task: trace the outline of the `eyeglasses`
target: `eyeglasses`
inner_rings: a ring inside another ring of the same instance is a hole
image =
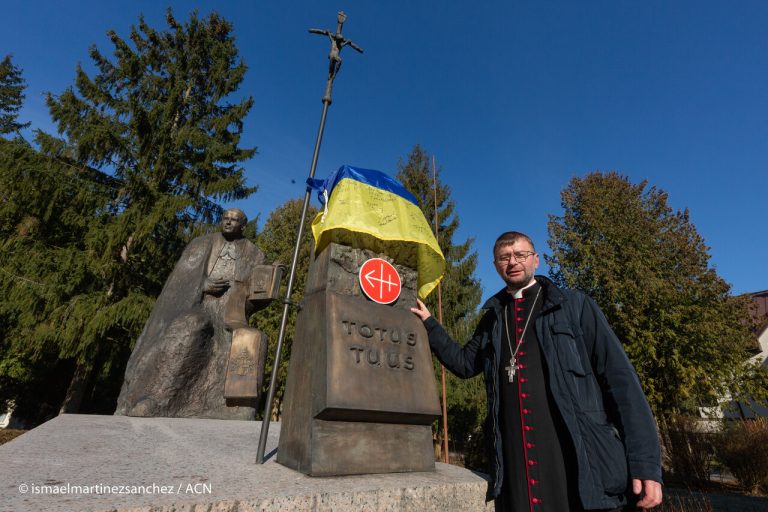
[[[513,257],[515,261],[519,263],[524,263],[528,258],[536,253],[532,251],[525,251],[521,252],[517,252],[510,254],[505,254],[494,260],[498,264],[508,265],[512,261]]]

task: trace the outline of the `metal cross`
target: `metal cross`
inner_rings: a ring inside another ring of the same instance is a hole
[[[331,44],[331,49],[328,57],[329,61],[329,75],[323,102],[331,104],[331,92],[333,80],[340,69],[342,62],[340,55],[341,49],[345,46],[349,46],[362,54],[364,50],[350,40],[344,38],[341,32],[347,15],[341,10],[337,15],[337,25],[336,32],[333,33],[328,30],[314,29],[309,29],[309,33],[324,35],[330,38]]]
[[[512,383],[516,372],[519,367],[516,363],[516,359],[513,355],[510,360],[510,362],[509,366],[505,367],[506,372],[507,370],[509,382]]]

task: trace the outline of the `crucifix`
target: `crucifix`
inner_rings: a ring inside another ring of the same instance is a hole
[[[505,369],[508,374],[508,379],[510,383],[512,383],[516,372],[519,367],[516,363],[516,359],[513,355],[510,360],[510,362],[509,366],[505,367]]]
[[[346,19],[346,14],[341,10],[337,16],[337,28],[335,34],[328,30],[316,29],[309,29],[309,33],[324,35],[330,39],[331,43],[331,49],[328,56],[329,62],[329,75],[326,87],[325,95],[322,102],[329,104],[331,103],[331,92],[333,81],[341,66],[342,60],[340,56],[340,52],[343,47],[348,45],[359,53],[363,53],[363,49],[350,40],[345,38],[341,33],[342,27]]]

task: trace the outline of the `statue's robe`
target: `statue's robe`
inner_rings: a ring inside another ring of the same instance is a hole
[[[230,287],[218,296],[204,293],[205,282],[214,270],[227,241],[220,232],[199,237],[189,243],[168,279],[140,336],[129,359],[115,414],[134,416],[153,416],[234,419],[253,419],[255,415],[254,407],[226,407],[224,395],[224,386],[233,328],[244,327],[251,310],[247,299],[247,288],[254,265],[264,264],[264,254],[249,241],[242,238],[231,242],[235,258],[234,265],[224,265],[226,275],[218,275],[230,280]],[[220,266],[215,274],[222,274]]]

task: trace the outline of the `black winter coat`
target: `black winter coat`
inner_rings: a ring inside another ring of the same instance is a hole
[[[631,493],[631,479],[661,481],[660,446],[655,422],[636,373],[616,336],[599,308],[592,299],[578,291],[558,289],[547,277],[535,276],[543,288],[544,300],[541,313],[535,322],[542,353],[549,371],[547,376],[555,403],[564,420],[573,443],[577,458],[579,495],[584,509],[609,509],[625,505],[627,493]],[[467,379],[483,371],[486,386],[488,411],[485,430],[490,464],[489,501],[500,495],[504,472],[501,444],[502,434],[499,430],[499,363],[500,345],[502,338],[500,316],[504,289],[487,301],[483,308],[487,309],[470,340],[462,347],[454,342],[436,320],[430,316],[425,322],[431,348],[439,360],[457,376]]]

